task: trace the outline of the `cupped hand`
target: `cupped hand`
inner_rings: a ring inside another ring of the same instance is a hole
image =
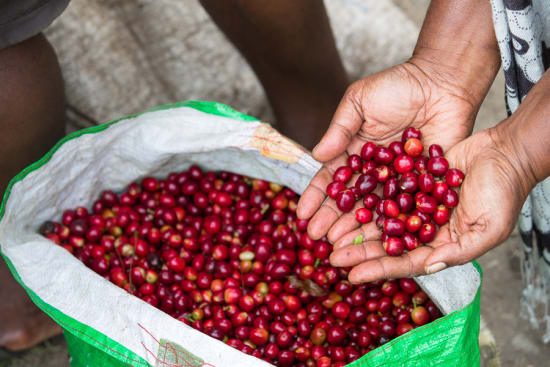
[[[392,141],[399,140],[404,129],[411,127],[421,129],[425,146],[437,142],[446,150],[468,136],[471,132],[480,101],[476,101],[469,93],[452,80],[450,74],[435,70],[429,65],[423,64],[421,60],[412,60],[406,63],[396,66],[353,83],[346,92],[335,113],[330,126],[323,138],[313,151],[313,157],[324,164],[304,192],[298,205],[297,214],[302,220],[311,218],[308,233],[313,239],[318,239],[328,234],[329,241],[334,242],[343,235],[359,227],[351,212],[344,214],[337,208],[333,199],[326,200],[325,188],[332,180],[333,172],[340,166],[345,165],[349,155],[359,153],[363,144],[368,141],[386,145]]]
[[[348,245],[349,238],[343,238],[335,244],[335,249],[330,258],[333,266],[353,266],[348,278],[353,282],[366,282],[378,279],[407,277],[436,272],[448,267],[466,263],[480,256],[506,239],[513,229],[522,206],[534,183],[528,180],[529,176],[515,160],[515,153],[500,143],[504,140],[496,128],[478,132],[455,146],[446,155],[451,167],[460,168],[466,175],[459,193],[459,203],[451,215],[449,223],[441,228],[433,242],[397,257],[387,256],[379,240],[369,241],[359,245]]]

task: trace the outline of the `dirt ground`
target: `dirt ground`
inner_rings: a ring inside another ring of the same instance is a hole
[[[499,351],[499,356],[502,366],[515,366],[522,367],[547,366],[550,355],[550,345],[542,344],[538,333],[530,328],[525,321],[519,317],[519,297],[521,290],[521,282],[519,270],[518,241],[517,235],[513,234],[505,243],[479,259],[484,271],[484,275],[482,295],[482,315],[496,340]],[[9,360],[0,361],[0,367],[64,367],[69,366],[68,355],[65,342],[62,336],[58,336]],[[476,125],[476,129],[481,129],[489,127],[505,118],[503,94],[503,77],[499,75],[482,107]],[[413,3],[409,0],[393,0],[417,25],[421,25],[428,1],[424,0],[418,0]]]

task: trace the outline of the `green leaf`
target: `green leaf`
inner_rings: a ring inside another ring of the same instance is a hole
[[[352,243],[353,245],[357,245],[363,243],[363,235],[361,234],[359,235],[354,239]]]

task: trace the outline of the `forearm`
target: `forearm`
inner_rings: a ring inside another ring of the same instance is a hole
[[[550,176],[550,71],[546,71],[542,78],[531,90],[525,99],[511,117],[505,120],[494,129],[494,135],[497,145],[510,161],[514,168],[523,178],[524,190],[528,192],[539,182]]]
[[[476,108],[480,105],[487,93],[500,67],[500,56],[493,25],[491,10],[489,1],[470,0],[433,0],[428,10],[411,62],[418,65],[436,78],[441,80],[467,92]]]

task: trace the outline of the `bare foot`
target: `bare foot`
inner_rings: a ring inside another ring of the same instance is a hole
[[[32,302],[24,290],[15,280],[11,274],[5,262],[1,260],[0,265],[0,346],[10,351],[20,351],[31,347],[53,336],[60,334],[62,331],[61,327],[52,320],[35,305]]]

